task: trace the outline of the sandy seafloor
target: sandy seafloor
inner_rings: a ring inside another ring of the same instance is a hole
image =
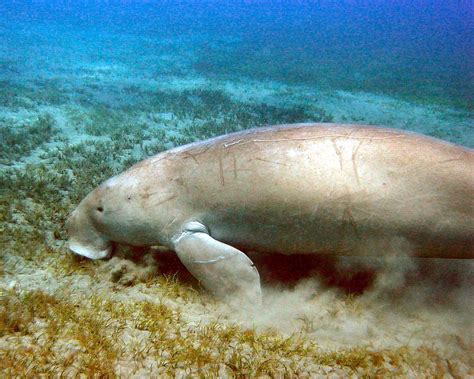
[[[466,146],[474,147],[473,116],[466,108],[361,91],[350,91],[274,81],[206,75],[196,69],[196,52],[204,43],[206,35],[156,39],[102,29],[79,31],[65,25],[56,25],[53,39],[48,24],[1,26],[0,65],[1,190],[0,333],[0,377],[66,376],[145,377],[173,376],[210,377],[357,377],[474,377],[473,352],[473,265],[471,261],[396,258],[378,259],[303,259],[253,257],[264,281],[264,308],[257,312],[216,302],[195,282],[172,254],[158,249],[122,249],[112,260],[99,262],[78,259],[66,252],[64,220],[85,194],[105,179],[147,156],[177,145],[249,127],[286,122],[323,121],[382,125],[420,132]],[[288,280],[285,269],[294,272]]]

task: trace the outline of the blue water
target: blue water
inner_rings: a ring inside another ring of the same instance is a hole
[[[1,91],[19,99],[18,90],[40,91],[43,106],[106,104],[113,106],[137,104],[117,95],[125,87],[135,86],[152,91],[156,83],[169,83],[168,88],[172,89],[171,79],[182,79],[181,85],[198,80],[208,83],[272,83],[275,93],[286,93],[284,102],[292,102],[297,96],[288,96],[288,85],[296,95],[301,86],[321,91],[344,91],[351,94],[376,94],[422,106],[445,106],[431,122],[432,127],[419,127],[426,115],[409,115],[413,110],[396,111],[393,116],[370,115],[364,106],[350,105],[358,112],[339,114],[337,100],[327,109],[334,121],[365,122],[412,129],[467,145],[473,145],[471,130],[474,90],[474,14],[472,1],[437,0],[433,1],[363,1],[86,1],[3,1],[0,6],[0,79]],[[26,106],[21,102],[3,99],[0,105],[10,110],[15,106]],[[299,99],[302,106],[316,100],[311,95]],[[391,107],[380,103],[378,110],[381,114]],[[402,120],[396,119],[396,112],[406,113]]]

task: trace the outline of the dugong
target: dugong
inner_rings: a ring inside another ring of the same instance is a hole
[[[296,124],[258,128],[230,134],[168,150],[136,164],[126,171],[106,181],[84,198],[68,219],[69,247],[75,253],[94,259],[109,257],[113,242],[137,246],[163,245],[174,251],[186,267],[208,290],[221,297],[236,295],[257,303],[261,300],[260,278],[256,267],[243,251],[292,254],[377,255],[398,253],[418,257],[474,258],[474,150],[411,132],[369,126],[325,124]]]

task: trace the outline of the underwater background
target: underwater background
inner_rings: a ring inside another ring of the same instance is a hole
[[[266,377],[351,376],[432,376],[463,377],[473,374],[473,262],[404,259],[351,264],[319,258],[314,261],[281,261],[281,266],[303,273],[284,284],[266,258],[253,258],[262,271],[267,313],[255,315],[241,314],[210,298],[170,252],[122,247],[110,261],[93,262],[71,255],[65,246],[65,220],[82,198],[98,184],[142,159],[172,147],[239,130],[272,124],[303,122],[360,123],[411,130],[474,148],[474,7],[471,0],[236,1],[78,1],[0,1],[0,377],[27,377],[43,375],[126,377],[155,376]]]

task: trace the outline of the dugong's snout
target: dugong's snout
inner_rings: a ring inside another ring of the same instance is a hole
[[[96,229],[89,218],[78,209],[76,209],[70,216],[66,224],[68,236],[68,246],[71,251],[82,256],[95,260],[109,257],[112,251],[112,243]]]

